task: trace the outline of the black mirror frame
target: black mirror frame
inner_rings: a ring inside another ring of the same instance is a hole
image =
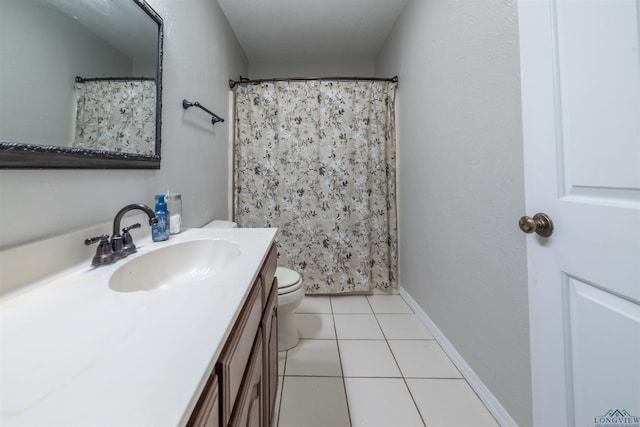
[[[158,57],[156,75],[156,148],[154,155],[148,155],[84,149],[10,142],[0,142],[0,168],[9,169],[160,169],[161,151],[162,99],[163,30],[163,19],[143,0],[133,0],[158,26]]]

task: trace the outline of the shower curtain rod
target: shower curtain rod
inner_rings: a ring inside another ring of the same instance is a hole
[[[76,82],[80,83],[92,81],[155,81],[155,78],[143,77],[108,77],[88,78],[84,78],[80,76],[76,76],[75,79]]]
[[[398,77],[396,76],[389,78],[367,77],[304,77],[282,78],[261,79],[251,80],[241,76],[239,81],[229,79],[229,86],[232,90],[236,85],[247,84],[260,84],[266,82],[293,81],[388,81],[396,83],[398,82]]]

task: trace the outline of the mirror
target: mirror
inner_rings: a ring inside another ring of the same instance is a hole
[[[160,165],[163,22],[160,16],[143,0],[0,0],[0,52],[2,60],[0,79],[0,168],[79,168],[158,169]]]

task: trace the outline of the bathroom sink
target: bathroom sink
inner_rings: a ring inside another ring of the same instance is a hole
[[[141,254],[121,265],[112,275],[109,281],[109,286],[113,291],[122,292],[155,291],[188,284],[212,277],[219,272],[240,254],[239,244],[227,240],[211,239],[197,239],[170,245]]]

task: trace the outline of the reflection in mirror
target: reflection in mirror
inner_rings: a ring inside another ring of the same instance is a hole
[[[0,79],[0,167],[120,168],[158,168],[160,160],[160,138],[162,19],[142,0],[98,0],[90,2],[74,0],[0,0],[0,50],[3,64]]]
[[[156,87],[154,79],[144,78],[96,78],[86,79],[77,76],[75,90],[76,112],[75,131],[72,146],[78,148],[155,155],[155,123]]]

